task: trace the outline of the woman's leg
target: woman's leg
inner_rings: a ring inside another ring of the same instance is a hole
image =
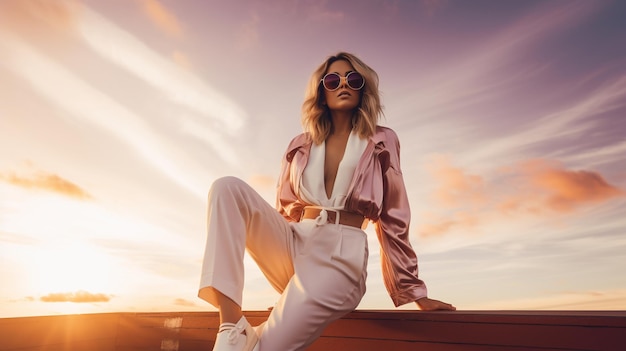
[[[365,233],[356,228],[340,227],[331,224],[312,228],[309,224],[305,240],[295,240],[297,253],[294,261],[295,273],[272,312],[262,331],[259,351],[268,351],[277,350],[286,351],[303,350],[316,340],[328,325],[356,308],[365,292],[366,267],[368,253]],[[297,228],[307,227],[307,223],[300,223]]]
[[[241,306],[225,295],[214,289],[216,296],[217,302],[217,306],[219,311],[220,319],[220,324],[227,323],[235,323],[240,320],[243,315]]]
[[[219,308],[221,321],[235,323],[241,316],[242,293],[244,282],[244,272],[243,259],[246,246],[253,248],[251,252],[274,287],[282,291],[293,272],[291,253],[292,230],[287,221],[255,191],[242,180],[232,177],[224,177],[214,182],[209,193],[207,225],[207,238],[200,285],[199,297]]]

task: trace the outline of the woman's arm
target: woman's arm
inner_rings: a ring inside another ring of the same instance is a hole
[[[418,277],[418,259],[409,239],[410,207],[406,190],[400,166],[400,148],[397,136],[392,130],[388,130],[385,148],[388,153],[384,156],[386,165],[383,176],[383,201],[381,214],[379,219],[376,223],[376,230],[381,246],[381,259],[385,284],[395,305],[397,306],[415,301],[421,310],[455,310],[454,306],[437,300],[427,298],[427,291],[425,283]]]

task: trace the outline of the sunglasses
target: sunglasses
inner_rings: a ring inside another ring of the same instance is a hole
[[[328,73],[320,80],[325,89],[329,91],[336,91],[341,85],[341,81],[343,77],[345,80],[348,87],[353,90],[359,90],[364,87],[365,82],[364,78],[360,73],[352,71],[348,73],[345,77],[340,76],[338,73]]]

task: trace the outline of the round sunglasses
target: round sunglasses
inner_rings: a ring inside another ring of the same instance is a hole
[[[329,91],[335,91],[341,86],[341,82],[342,78],[345,79],[347,85],[350,89],[355,90],[359,90],[364,87],[365,81],[362,75],[357,72],[353,71],[348,73],[344,78],[337,73],[328,73],[320,80],[325,89]]]

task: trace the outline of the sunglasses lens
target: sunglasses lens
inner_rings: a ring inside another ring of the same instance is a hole
[[[331,74],[327,74],[323,79],[323,83],[325,88],[328,90],[335,90],[340,86],[341,78],[339,75],[332,73]]]
[[[357,90],[361,89],[364,85],[364,79],[361,74],[360,74],[356,72],[352,72],[348,74],[346,78],[348,86],[353,90]]]

